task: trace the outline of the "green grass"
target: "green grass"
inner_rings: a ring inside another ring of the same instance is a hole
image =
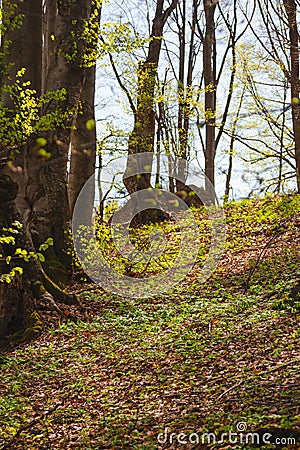
[[[97,314],[88,321],[65,322],[54,328],[46,330],[33,342],[4,353],[0,363],[1,419],[0,446],[15,449],[158,449],[157,435],[167,427],[173,433],[235,432],[238,421],[247,423],[249,431],[264,427],[300,428],[299,402],[300,398],[300,375],[299,364],[300,328],[298,303],[289,297],[290,288],[300,279],[299,246],[300,234],[296,223],[292,218],[300,209],[299,196],[230,204],[227,210],[228,233],[227,252],[214,275],[204,285],[197,282],[197,269],[171,293],[148,299],[128,299],[106,294],[94,288],[81,294],[83,301],[92,305]],[[245,284],[262,248],[267,244],[276,232],[276,245],[269,248],[249,281],[249,288],[245,291]],[[240,448],[247,449],[244,443]]]

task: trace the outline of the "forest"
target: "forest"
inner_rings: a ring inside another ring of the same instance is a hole
[[[0,449],[90,449],[300,449],[300,0],[1,0],[0,7]]]

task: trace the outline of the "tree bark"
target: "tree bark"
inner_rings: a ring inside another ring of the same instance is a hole
[[[3,235],[3,229],[14,229],[16,221],[22,226],[15,235],[15,244],[0,244],[0,275],[8,273],[15,267],[20,267],[24,273],[15,276],[10,284],[5,281],[0,282],[0,341],[6,336],[15,332],[23,328],[26,324],[29,315],[35,308],[34,299],[51,309],[59,310],[55,300],[69,304],[76,303],[76,297],[65,293],[46,276],[38,259],[32,258],[27,261],[21,258],[14,256],[17,247],[28,252],[35,253],[35,251],[32,240],[22,216],[19,212],[16,206],[16,199],[18,191],[18,185],[10,177],[5,174],[0,173],[0,235]],[[9,263],[5,262],[7,257],[13,257]]]
[[[215,31],[214,15],[217,2],[216,0],[203,0],[204,5],[205,19],[206,26],[203,47],[203,71],[205,87],[205,121],[206,127],[205,150],[205,174],[209,182],[209,184],[206,179],[206,190],[210,192],[210,183],[214,186],[215,184],[215,169],[214,165],[215,159],[215,126],[216,88],[215,69],[214,65]]]
[[[4,228],[12,228],[15,221],[23,225],[16,236],[15,245],[7,245],[2,242],[0,251],[1,255],[0,265],[1,275],[7,273],[16,266],[23,268],[23,273],[14,277],[11,283],[7,283],[3,277],[0,286],[0,336],[14,332],[25,324],[29,311],[34,307],[33,299],[44,301],[46,306],[59,311],[53,298],[66,303],[76,303],[76,298],[63,292],[44,272],[40,262],[32,257],[26,262],[14,254],[15,250],[19,248],[34,255],[42,242],[53,234],[49,233],[37,237],[30,226],[37,213],[36,203],[42,198],[36,179],[39,172],[30,171],[44,163],[38,153],[40,147],[36,142],[36,136],[31,136],[26,145],[19,141],[19,137],[12,134],[9,146],[1,145],[0,170],[0,235]],[[30,81],[29,89],[34,90],[37,97],[41,95],[42,75],[42,0],[24,0],[16,3],[16,10],[10,10],[8,1],[3,2],[3,17],[4,31],[1,37],[2,62],[1,87],[14,84],[16,80],[16,75],[20,69],[26,68],[25,75],[20,79],[20,83]],[[7,118],[14,120],[16,113],[16,103],[3,89],[2,105],[8,109]],[[10,170],[7,165],[7,161],[14,157],[14,165],[19,167],[23,170]],[[23,18],[19,26],[14,26],[14,19],[19,16]],[[50,184],[55,185],[56,176],[54,172]],[[42,193],[48,189],[46,179]],[[7,263],[6,256],[12,256],[11,261]],[[31,236],[35,238],[35,248]],[[6,125],[7,132],[10,132],[9,126]],[[10,150],[18,148],[18,152]],[[49,215],[49,223],[53,219]]]
[[[96,130],[94,104],[95,94],[95,77],[96,67],[95,66],[88,68],[82,89],[81,96],[81,111],[78,116],[75,125],[76,129],[72,131],[71,142],[71,155],[69,176],[68,183],[68,193],[71,216],[73,213],[76,201],[81,190],[90,177],[95,173],[96,157]],[[89,199],[89,203],[84,205],[84,211],[85,215],[83,224],[89,225],[91,222],[94,200],[94,189],[90,194]]]
[[[29,148],[26,156],[27,170],[27,199],[30,209],[27,214],[29,226],[36,249],[49,237],[54,237],[54,246],[48,250],[45,268],[48,275],[56,282],[65,285],[72,272],[72,245],[70,235],[70,214],[67,190],[67,165],[71,131],[77,117],[82,89],[87,69],[84,64],[84,56],[87,44],[84,35],[85,26],[91,12],[91,0],[74,1],[70,0],[63,2],[58,0],[56,6],[57,10],[54,35],[48,35],[52,48],[46,73],[45,88],[46,92],[65,89],[65,96],[59,100],[51,100],[43,109],[43,115],[51,114],[60,116],[56,126],[41,135],[47,142],[45,148],[51,158],[45,159],[40,157],[36,145]]]
[[[42,41],[42,0],[26,0],[16,3],[16,8],[12,14],[10,1],[3,0],[3,22],[5,25],[1,41],[3,63],[2,80],[2,86],[9,86],[16,83],[16,76],[19,71],[24,68],[27,70],[20,80],[21,83],[26,82],[30,82],[29,89],[36,91],[36,97],[40,97],[41,91]],[[24,175],[25,161],[25,148],[20,146],[19,150],[13,154],[6,154],[6,158],[14,158],[14,166],[22,170],[13,172],[7,168],[2,170],[2,173],[6,172],[18,185],[18,195],[16,201],[17,206],[23,215],[28,207],[26,199],[26,183]],[[2,106],[9,109],[12,115],[16,106],[9,93],[4,90],[2,93]],[[13,18],[19,15],[22,17],[20,26],[12,26]]]
[[[44,44],[42,50],[42,85],[41,90],[42,94],[45,94],[46,83],[51,57],[53,54],[55,47],[54,43],[55,39],[55,35],[57,15],[57,0],[45,0],[44,4],[43,23],[43,27],[42,31]]]
[[[45,266],[48,275],[63,286],[66,284],[72,272],[72,247],[70,237],[70,216],[67,192],[67,163],[71,129],[77,116],[82,87],[86,69],[84,65],[84,55],[87,44],[84,35],[86,24],[91,12],[91,0],[70,1],[49,0],[46,5],[47,13],[47,26],[44,32],[44,57],[42,66],[42,5],[41,0],[25,0],[19,3],[13,15],[22,14],[23,19],[21,27],[12,26],[9,21],[2,40],[4,46],[11,41],[13,44],[5,54],[4,62],[10,69],[4,78],[4,84],[10,84],[14,82],[13,76],[23,67],[27,69],[24,80],[31,80],[31,86],[39,95],[42,88],[42,71],[43,73],[43,91],[54,92],[61,88],[65,90],[64,97],[58,100],[52,99],[43,108],[42,115],[50,122],[49,130],[31,138],[15,157],[15,164],[23,169],[12,175],[19,185],[17,205],[24,217],[25,222],[31,234],[36,249],[50,237],[54,237],[54,246],[48,250]],[[46,140],[45,149],[50,157],[46,158],[40,155],[40,147],[35,140],[40,136]],[[4,99],[4,105],[13,109],[12,101],[7,95]],[[9,6],[7,2],[6,13],[9,16]],[[32,25],[38,22],[32,32]],[[52,19],[49,14],[55,14]]]
[[[97,151],[97,138],[95,116],[95,94],[96,72],[96,63],[95,56],[97,53],[98,39],[102,8],[102,2],[92,2],[92,18],[94,33],[98,32],[96,37],[94,36],[92,43],[92,49],[93,53],[89,62],[89,67],[87,68],[81,92],[80,106],[81,106],[71,137],[71,144],[70,167],[68,183],[68,193],[71,216],[73,213],[74,207],[79,194],[84,185],[95,172]],[[95,189],[93,186],[90,193],[88,204],[84,204],[84,210],[85,216],[82,223],[90,226],[92,216],[94,203]]]
[[[290,60],[291,72],[290,76],[291,92],[292,114],[293,130],[295,145],[296,177],[297,187],[298,193],[300,193],[300,105],[299,92],[300,88],[299,75],[299,33],[297,23],[297,8],[295,0],[284,0],[284,5],[288,20],[290,41]]]
[[[3,0],[2,3],[3,22],[5,25],[1,41],[3,56],[3,63],[2,84],[13,84],[16,80],[16,75],[19,70],[25,67],[26,71],[22,78],[22,82],[30,81],[30,89],[35,89],[38,97],[41,92],[41,77],[42,49],[42,0],[25,0],[16,2],[16,8],[12,16],[11,7],[11,1]],[[14,103],[7,92],[2,92],[2,103],[3,107],[14,108]],[[14,17],[20,15],[22,17],[20,26],[12,26],[11,22]]]
[[[28,304],[32,299],[29,281],[25,276],[17,275],[11,283],[4,282],[0,282],[0,341],[8,334],[15,332],[23,326],[25,321],[26,315],[25,311],[28,307]],[[6,175],[0,175],[0,234],[3,235],[3,228],[7,229],[11,227],[15,219],[15,200],[17,193],[17,185]],[[7,265],[5,260],[14,253],[12,245],[8,245],[0,244],[0,275],[7,273],[13,268],[13,264]]]

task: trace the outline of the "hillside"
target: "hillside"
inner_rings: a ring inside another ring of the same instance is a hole
[[[50,317],[42,309],[40,313],[47,323],[45,329],[31,342],[11,346],[1,357],[0,447],[7,449],[107,449],[207,448],[251,448],[245,441],[233,443],[221,438],[222,433],[247,433],[258,432],[260,439],[266,431],[287,443],[289,437],[300,437],[300,298],[295,287],[300,283],[300,195],[232,203],[226,208],[227,236],[226,250],[216,271],[206,283],[200,284],[197,279],[203,257],[186,279],[171,293],[145,299],[129,299],[106,294],[95,285],[77,286],[82,303],[81,307],[62,306],[63,316],[54,311]],[[200,238],[207,245],[206,220],[200,210],[198,215]],[[215,433],[218,443],[208,442],[208,435],[200,446],[204,433]],[[260,448],[299,448],[298,444],[287,446],[264,445]],[[173,226],[164,225],[170,234]]]

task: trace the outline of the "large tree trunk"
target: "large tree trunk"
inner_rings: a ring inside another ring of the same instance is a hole
[[[32,297],[28,277],[16,274],[11,283],[3,280],[0,283],[0,342],[7,334],[11,334],[21,328],[24,324],[26,316],[25,312]],[[17,186],[7,175],[0,175],[0,236],[3,235],[3,229],[10,229],[15,219],[15,200],[17,193]],[[6,258],[14,253],[13,245],[0,244],[0,278],[11,271],[16,264],[6,264]]]
[[[82,188],[89,179],[95,172],[97,148],[97,138],[95,116],[95,94],[96,72],[96,65],[95,54],[97,55],[98,38],[100,30],[100,24],[102,8],[102,1],[92,2],[93,10],[91,14],[93,23],[94,33],[99,32],[92,42],[92,53],[86,72],[81,92],[81,108],[77,117],[74,130],[71,136],[71,144],[70,167],[68,183],[68,195],[71,215],[72,216],[76,201]],[[83,224],[90,225],[93,211],[95,191],[95,187],[93,187],[90,192],[88,204],[84,204],[84,211]]]
[[[15,2],[16,8],[13,13],[11,7],[12,1],[2,0],[2,6],[3,22],[5,26],[1,40],[1,44],[3,55],[3,71],[1,75],[2,85],[13,84],[16,80],[16,73],[25,67],[26,71],[22,78],[22,82],[30,81],[30,89],[34,89],[39,97],[41,90],[41,75],[42,53],[42,0],[24,0]],[[2,92],[2,106],[12,108],[14,107],[12,99],[7,92]],[[20,26],[13,25],[13,17],[21,15],[22,19]]]
[[[12,84],[15,80],[15,75],[21,68],[26,67],[24,81],[29,80],[32,88],[40,95],[42,87],[42,71],[43,73],[43,91],[54,91],[65,88],[65,97],[57,101],[53,99],[44,106],[43,115],[48,115],[49,131],[39,136],[32,136],[15,156],[14,164],[21,168],[11,175],[18,184],[19,192],[16,203],[30,232],[36,249],[50,237],[54,237],[54,246],[48,250],[45,268],[49,276],[64,286],[72,272],[72,256],[69,232],[69,208],[67,194],[67,158],[71,129],[77,110],[84,75],[83,56],[85,49],[85,42],[82,37],[85,25],[84,19],[89,17],[90,10],[89,6],[90,0],[78,2],[47,2],[47,23],[52,25],[44,30],[44,56],[42,65],[42,0],[25,0],[18,3],[14,16],[21,13],[23,18],[21,27],[12,26],[9,21],[2,40],[4,46],[12,42],[4,56],[4,62],[10,69],[4,77],[3,84]],[[41,145],[35,140],[39,137],[45,138],[48,157],[44,157],[40,152]],[[11,108],[12,114],[15,107],[11,98],[7,95],[4,99],[4,106]],[[9,5],[7,4],[4,17],[9,16]],[[52,19],[48,14],[55,14]],[[54,26],[50,23],[53,18]]]
[[[32,257],[27,261],[14,254],[17,248],[33,254],[35,251],[31,237],[16,206],[16,199],[18,191],[18,186],[10,177],[5,174],[0,173],[0,236],[14,236],[15,243],[0,243],[0,342],[6,336],[15,332],[23,328],[26,324],[29,314],[35,307],[34,299],[41,303],[46,307],[60,311],[59,307],[56,305],[55,300],[69,304],[77,302],[75,296],[69,295],[60,290],[45,274],[39,260]],[[16,272],[15,276],[8,283],[3,277],[16,267],[21,268],[23,273]],[[3,232],[11,229],[16,230],[13,234],[9,231]],[[11,261],[7,261],[7,257],[11,257]]]
[[[44,0],[43,24],[42,33],[43,37],[42,60],[42,86],[41,91],[43,95],[45,94],[46,84],[51,57],[54,51],[55,47],[53,37],[55,37],[56,28],[57,12],[57,0]]]
[[[214,187],[215,183],[215,162],[215,109],[216,105],[215,82],[214,54],[215,44],[215,30],[214,15],[217,2],[216,0],[203,0],[206,25],[203,48],[203,71],[205,87],[205,118],[206,128],[205,151],[205,175],[209,181],[206,184],[206,190],[210,192],[210,182]]]
[[[42,42],[42,0],[31,0],[17,1],[16,8],[12,14],[11,1],[3,0],[3,22],[5,25],[3,34],[1,37],[1,50],[3,61],[3,70],[1,76],[2,86],[10,86],[16,82],[16,74],[25,67],[26,71],[19,83],[30,82],[29,89],[35,90],[37,98],[41,93]],[[26,196],[26,185],[24,176],[25,160],[25,148],[20,148],[18,152],[5,156],[14,158],[14,166],[20,169],[13,172],[7,168],[6,173],[11,176],[18,186],[17,206],[23,214],[28,207]],[[10,109],[12,115],[15,108],[14,100],[5,89],[2,93],[2,106]],[[12,26],[13,18],[21,14],[22,20],[20,26]],[[4,168],[1,173],[5,172]]]
[[[34,247],[29,227],[32,222],[32,217],[36,217],[36,203],[41,197],[41,192],[31,187],[36,182],[32,180],[38,173],[31,173],[32,168],[43,162],[38,153],[40,147],[36,142],[36,137],[31,137],[25,146],[18,136],[12,133],[10,143],[1,142],[0,174],[0,236],[4,228],[11,228],[16,221],[22,224],[22,228],[17,232],[15,245],[7,245],[2,240],[1,249],[0,273],[1,277],[0,290],[0,333],[1,337],[20,328],[25,324],[27,315],[33,305],[33,299],[42,300],[46,306],[59,310],[52,297],[67,304],[76,301],[75,297],[66,294],[46,276],[39,261],[32,257],[27,262],[14,255],[15,249],[19,248],[34,255],[39,246],[46,238],[51,237],[51,233],[41,237],[33,234],[35,238],[36,247]],[[15,84],[17,72],[24,67],[26,72],[19,82],[30,81],[30,89],[35,90],[38,97],[41,93],[42,55],[42,0],[23,0],[16,3],[16,9],[10,12],[9,3],[4,0],[3,4],[4,12],[3,16],[4,32],[1,38],[1,53],[2,59],[1,86]],[[8,109],[7,117],[13,121],[16,114],[16,103],[3,89],[2,105]],[[23,274],[14,276],[11,283],[7,283],[5,274],[16,266],[23,268]],[[15,157],[14,164],[23,170],[10,170],[7,165],[7,161]],[[20,26],[12,26],[14,17],[19,15],[23,18]],[[50,184],[55,185],[56,174],[54,172]],[[10,262],[6,261],[6,256],[13,256]],[[9,136],[10,128],[4,121]],[[19,152],[11,151],[17,147]],[[48,189],[45,183],[44,190]]]
[[[147,167],[152,167],[152,155],[154,151],[155,125],[154,96],[156,81],[156,77],[160,53],[164,25],[172,12],[176,7],[178,0],[173,0],[167,9],[163,12],[164,0],[157,0],[156,9],[148,52],[147,59],[139,64],[138,75],[138,92],[136,113],[135,113],[133,130],[129,139],[128,151],[128,155],[146,152],[150,153],[147,161],[143,161]],[[151,187],[151,173],[143,173],[144,168],[139,168],[140,176],[129,176],[131,167],[127,167],[124,177],[124,184],[129,193],[132,194],[137,191]]]
[[[75,2],[71,0],[62,2],[57,1],[57,9],[54,35],[47,38],[54,42],[46,73],[45,88],[46,92],[62,89],[66,92],[60,100],[53,100],[44,107],[43,115],[51,114],[59,116],[56,125],[51,126],[51,130],[40,135],[47,141],[45,148],[50,157],[46,159],[40,157],[37,146],[30,147],[26,156],[27,168],[27,197],[30,207],[28,223],[36,249],[49,237],[53,237],[54,245],[47,253],[47,259],[45,269],[50,277],[63,286],[67,281],[68,277],[72,272],[72,245],[70,235],[70,214],[67,191],[67,166],[71,129],[76,120],[80,101],[82,88],[86,72],[86,68],[84,64],[84,56],[87,44],[84,35],[84,30],[91,13],[91,0],[81,0]]]
[[[299,76],[299,35],[297,23],[297,8],[295,0],[285,0],[283,2],[287,15],[289,27],[290,43],[290,61],[291,73],[290,77],[291,91],[292,115],[293,129],[295,145],[296,177],[298,193],[300,193],[300,110],[299,93],[300,89]]]

